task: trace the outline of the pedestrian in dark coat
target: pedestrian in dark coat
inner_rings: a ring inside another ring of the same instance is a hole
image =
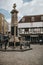
[[[7,49],[8,39],[7,37],[5,40],[5,51]]]

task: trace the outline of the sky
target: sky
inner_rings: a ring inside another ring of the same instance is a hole
[[[11,22],[11,13],[10,13],[13,8],[14,7],[12,7],[15,2],[17,6],[16,9],[19,11],[18,16],[18,20],[19,20],[24,16],[25,16],[29,15],[27,16],[32,15],[38,15],[43,14],[43,0],[0,0],[0,13],[4,14],[7,21],[10,22]]]

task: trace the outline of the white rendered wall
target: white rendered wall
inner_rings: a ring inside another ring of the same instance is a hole
[[[18,23],[18,28],[26,28],[37,27],[43,27],[43,22],[33,22],[31,23]]]

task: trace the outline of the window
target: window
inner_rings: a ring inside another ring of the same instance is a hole
[[[25,30],[26,32],[30,30],[26,28]]]
[[[24,29],[22,29],[22,35],[24,33]]]
[[[43,20],[43,16],[41,16],[41,20]]]
[[[31,21],[34,21],[34,17],[33,18],[32,16]]]
[[[41,33],[43,33],[43,28],[41,28]]]
[[[24,33],[24,29],[19,29],[19,33]]]

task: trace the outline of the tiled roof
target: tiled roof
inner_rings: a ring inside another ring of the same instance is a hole
[[[23,23],[32,22],[40,22],[41,20],[41,16],[43,16],[43,15],[29,15],[31,16],[26,16],[22,17],[22,18],[19,22],[19,23]],[[32,21],[32,17],[34,17],[34,21]],[[23,19],[24,19],[24,20],[23,21]]]

